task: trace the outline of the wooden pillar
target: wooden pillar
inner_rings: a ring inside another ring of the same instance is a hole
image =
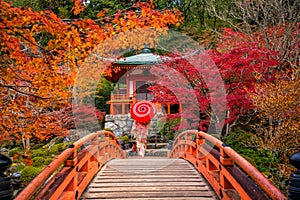
[[[170,103],[168,101],[167,106],[167,114],[170,115]]]
[[[179,113],[182,113],[182,105],[183,104],[179,103]]]
[[[110,114],[113,115],[114,113],[113,104],[112,100],[114,100],[114,96],[111,92],[110,97],[110,102],[109,100],[110,108]]]
[[[160,103],[156,102],[155,101],[155,105],[157,112],[161,112],[162,110],[162,105]]]
[[[122,103],[122,115],[126,114],[125,113],[125,103]]]
[[[110,102],[110,114],[113,115],[114,113],[113,104],[114,103]]]

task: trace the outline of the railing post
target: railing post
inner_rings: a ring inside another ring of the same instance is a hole
[[[295,153],[290,157],[290,162],[293,166],[297,168],[297,172],[296,170],[290,177],[288,191],[288,199],[291,200],[296,200],[300,199],[300,151]]]
[[[197,145],[198,145],[202,146],[205,142],[205,138],[198,134],[197,134],[196,138],[197,137],[196,141]]]
[[[203,137],[198,133],[196,136],[196,148],[199,152],[197,153],[196,154],[196,159],[199,160],[203,155],[200,156],[200,152],[202,154],[200,148],[199,150],[199,146],[201,148],[204,143],[205,145],[205,138]]]
[[[73,148],[73,152],[71,156],[64,162],[64,167],[70,167],[74,169],[75,170],[74,175],[71,181],[66,188],[65,191],[74,191],[74,193],[76,192],[78,183],[78,170],[76,166],[77,166],[78,161],[77,154],[77,150],[74,145],[72,145],[68,148]]]
[[[71,156],[67,158],[67,159],[64,163],[64,167],[74,167],[76,166],[78,162],[77,157],[77,152],[74,146],[75,145],[71,145],[69,148],[73,148],[73,152]]]
[[[224,148],[228,147],[223,143],[222,146],[222,148],[220,148],[220,164],[221,162],[220,171],[220,184],[223,190],[230,189],[234,189],[233,185],[231,183],[226,177],[223,171],[223,167],[232,166],[234,165],[234,160],[229,156],[225,153]]]
[[[99,144],[98,135],[93,139],[91,140],[91,144],[92,148],[97,148],[97,152],[91,157],[90,161],[93,162],[97,162],[98,168],[100,164],[99,160],[100,148]]]
[[[220,162],[222,165],[229,166],[229,165],[233,166],[234,164],[234,160],[224,152],[224,148],[226,148],[226,145],[225,144],[221,145],[224,147],[222,148],[220,148]]]

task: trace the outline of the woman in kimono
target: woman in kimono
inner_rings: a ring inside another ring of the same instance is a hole
[[[134,137],[136,140],[136,144],[137,150],[139,157],[144,157],[146,151],[147,143],[147,138],[148,134],[149,124],[144,123],[134,122],[133,125],[132,129],[132,133]]]

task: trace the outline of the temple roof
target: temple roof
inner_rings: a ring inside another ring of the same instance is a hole
[[[123,58],[120,59],[112,62],[112,67],[117,70],[112,70],[112,75],[110,76],[105,76],[107,80],[112,81],[110,82],[116,83],[119,79],[121,77],[127,72],[132,69],[148,69],[152,66],[163,61],[165,59],[171,59],[169,58],[164,58],[158,55],[154,55],[149,49],[146,48],[141,51],[141,53],[136,55]],[[105,59],[108,60],[112,60],[110,59]]]
[[[120,65],[148,65],[155,64],[159,62],[161,62],[161,58],[159,55],[155,55],[148,49],[143,49],[141,53],[133,56],[125,57],[127,58],[122,58],[119,60],[115,62],[115,64]]]

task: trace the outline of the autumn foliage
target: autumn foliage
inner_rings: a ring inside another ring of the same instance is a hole
[[[230,63],[230,67],[239,66],[240,72],[235,76],[235,80],[242,78],[238,82],[238,90],[243,92],[239,96],[241,104],[245,105],[243,99],[247,100],[251,106],[245,116],[253,121],[248,120],[256,134],[256,140],[255,145],[272,152],[281,154],[282,159],[287,162],[289,155],[299,147],[300,138],[299,135],[299,118],[300,112],[299,107],[300,95],[297,88],[299,87],[299,59],[299,46],[300,42],[296,35],[299,34],[298,23],[290,34],[290,38],[293,42],[294,46],[288,46],[284,50],[282,46],[276,50],[278,45],[284,40],[284,27],[281,23],[276,26],[266,28],[267,34],[274,36],[269,38],[268,44],[263,38],[263,31],[253,32],[251,36],[247,36],[244,34],[227,29],[218,48],[219,53],[223,51],[221,59],[223,63],[233,60],[227,60],[227,55],[231,54],[234,62]],[[233,70],[226,70],[227,72],[232,73]]]
[[[256,117],[260,120],[255,124],[253,125],[256,130],[258,135],[261,139],[258,143],[263,147],[277,152],[281,152],[282,156],[287,159],[289,154],[287,150],[289,149],[293,149],[299,145],[300,141],[299,132],[300,122],[299,118],[300,114],[299,101],[300,94],[298,89],[300,85],[299,77],[292,75],[292,76],[284,78],[277,76],[275,81],[271,83],[267,83],[265,82],[256,84],[255,91],[249,95],[255,107],[256,111]]]
[[[57,15],[50,11],[44,11],[36,12],[28,8],[19,8],[13,7],[7,2],[0,1],[0,45],[0,62],[1,67],[0,74],[0,100],[1,114],[0,123],[1,141],[11,139],[15,140],[33,138],[43,140],[56,135],[63,135],[68,132],[63,125],[64,121],[52,113],[69,107],[71,102],[72,92],[72,88],[78,69],[85,59],[97,45],[116,34],[137,28],[152,27],[166,28],[171,25],[178,25],[181,21],[181,15],[179,11],[169,11],[171,10],[159,11],[155,10],[151,4],[145,3],[139,3],[134,5],[131,11],[120,11],[113,16],[108,17],[102,12],[99,13],[99,19],[97,22],[90,19],[82,19],[66,20],[60,19]],[[84,9],[79,1],[75,1],[75,5],[72,10],[75,14],[80,12]]]
[[[263,33],[259,31],[252,34],[251,37],[230,28],[224,28],[220,41],[217,45],[216,49],[206,51],[206,52],[218,68],[212,68],[208,62],[209,59],[201,55],[194,55],[193,59],[202,61],[201,66],[193,66],[191,62],[177,55],[171,55],[172,59],[166,61],[162,64],[167,68],[172,68],[186,78],[193,89],[198,102],[198,107],[196,109],[200,114],[199,124],[198,129],[205,131],[211,125],[219,125],[223,126],[222,133],[218,136],[226,135],[232,127],[242,123],[249,123],[253,119],[253,114],[258,108],[259,116],[261,123],[267,116],[266,110],[270,110],[269,106],[271,99],[282,109],[288,112],[288,106],[282,107],[280,102],[284,103],[284,98],[293,105],[299,101],[299,94],[291,95],[296,88],[292,84],[298,81],[286,81],[297,77],[297,70],[292,70],[295,63],[291,63],[282,61],[282,52],[268,48],[264,42],[260,42]],[[174,77],[167,80],[163,77],[158,80],[158,84],[150,88],[156,95],[155,101],[162,102],[167,101],[175,104],[180,102],[172,92],[180,90],[183,98],[180,103],[184,103],[192,101],[193,96],[185,95],[191,92],[191,89],[182,87],[178,82],[178,78]],[[217,119],[211,108],[213,97],[217,102],[222,99],[226,99],[226,117],[221,121]],[[222,82],[215,82],[209,88],[204,77],[211,79],[218,74],[222,77]],[[289,97],[282,95],[282,89],[271,85],[283,84],[291,89]],[[217,88],[223,83],[226,90],[225,94],[217,94],[213,88]],[[189,116],[181,116],[184,118],[195,118],[195,108],[189,106]],[[277,30],[276,27],[269,28],[268,31],[276,30],[274,34],[278,34],[279,39],[282,36],[280,25]],[[294,108],[294,112],[288,115],[293,118],[299,116],[298,109]],[[296,120],[285,125],[291,128],[297,126]],[[163,74],[165,69],[158,68],[155,73],[158,75]],[[272,141],[277,141],[279,136],[272,137]],[[280,116],[277,120],[286,118],[288,116]],[[290,50],[290,54],[294,55],[294,51]],[[276,113],[274,109],[271,113]],[[270,88],[267,90],[268,84]],[[271,92],[274,97],[271,97]],[[263,118],[262,113],[265,113]]]

